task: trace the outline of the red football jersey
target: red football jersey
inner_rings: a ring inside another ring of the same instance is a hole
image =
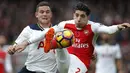
[[[6,56],[6,52],[0,50],[0,73],[5,73],[5,69],[4,65]]]
[[[88,68],[89,67],[91,58],[93,54],[94,48],[92,44],[92,39],[93,41],[94,34],[91,29],[91,25],[89,24],[85,26],[87,27],[82,28],[84,29],[78,30],[75,26],[75,24],[66,24],[64,28],[71,30],[74,34],[75,38],[75,40],[74,44],[70,47],[68,49],[69,53],[76,55],[87,67]]]
[[[65,29],[63,28],[71,30],[74,34],[75,38],[75,41],[73,45],[68,48],[69,53],[76,55],[86,66],[87,68],[89,67],[91,58],[93,54],[95,41],[96,41],[95,37],[97,37],[97,33],[106,33],[111,34],[116,32],[117,30],[118,32],[118,28],[117,25],[110,26],[110,27],[102,25],[99,23],[93,22],[88,20],[88,25],[87,23],[85,27],[81,29],[82,28],[78,28],[74,25],[76,25],[74,21],[75,20],[67,20],[69,21],[64,21],[59,23],[58,25],[58,29],[56,30],[61,29]]]

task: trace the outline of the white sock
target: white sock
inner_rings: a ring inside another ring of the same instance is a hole
[[[64,49],[56,49],[56,55],[57,61],[58,69],[60,73],[67,73],[69,68],[70,60],[70,56],[66,48],[62,48]]]

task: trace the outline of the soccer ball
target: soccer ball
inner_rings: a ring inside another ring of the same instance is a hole
[[[74,35],[72,31],[67,29],[64,29],[64,30],[56,33],[55,38],[56,42],[58,46],[58,48],[63,48],[68,47],[72,45],[74,43],[75,39]]]

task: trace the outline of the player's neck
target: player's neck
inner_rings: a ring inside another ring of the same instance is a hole
[[[42,23],[36,23],[40,26],[38,27],[45,28],[49,28],[51,25],[51,23],[44,24]]]

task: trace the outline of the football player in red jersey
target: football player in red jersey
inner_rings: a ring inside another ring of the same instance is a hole
[[[58,29],[63,29],[63,28],[71,30],[74,34],[75,38],[75,40],[74,44],[71,44],[73,45],[67,48],[69,53],[67,53],[66,49],[56,49],[57,55],[58,60],[59,64],[65,61],[66,59],[68,63],[65,64],[68,64],[69,68],[68,69],[68,73],[85,73],[87,72],[90,65],[90,62],[93,54],[95,41],[96,41],[95,37],[96,37],[98,33],[105,33],[112,34],[119,30],[123,29],[127,27],[130,27],[130,24],[128,23],[126,23],[110,26],[111,27],[105,26],[99,23],[93,22],[89,20],[88,19],[89,13],[90,15],[90,10],[87,6],[87,5],[83,3],[79,3],[75,8],[74,16],[74,20],[64,21],[60,23],[59,23],[58,27],[60,28],[53,28],[55,29],[55,33]],[[52,49],[54,49],[53,44],[55,47],[56,48],[56,44],[54,43],[55,39],[52,44],[50,39],[54,37],[50,36],[51,35],[55,35],[52,33],[53,29],[52,27],[47,33],[46,35],[46,39],[44,43],[44,48],[49,51],[50,50],[50,46],[52,46]],[[63,69],[65,67],[60,67],[62,66],[61,64],[59,68]],[[69,55],[66,55],[67,54]]]
[[[62,29],[67,29],[71,30],[74,34],[75,38],[75,42],[71,46],[66,49],[56,49],[57,60],[57,62],[58,68],[61,73],[85,73],[87,72],[90,65],[90,61],[92,57],[94,49],[95,38],[98,33],[106,33],[111,34],[115,33],[115,32],[125,28],[130,27],[130,24],[128,23],[124,23],[116,25],[110,26],[105,26],[99,23],[98,23],[88,20],[88,17],[90,13],[90,10],[86,4],[82,3],[78,3],[75,8],[74,14],[73,18],[74,18],[73,20],[63,21],[61,22],[57,25],[52,28],[51,27],[47,33],[46,33],[46,37],[45,34],[45,32],[37,35],[39,35],[39,38],[38,36],[33,38],[29,39],[29,40],[24,42],[24,44],[28,44],[33,43],[42,39],[45,37],[46,38],[44,42],[44,46],[45,52],[47,52],[52,49],[51,48],[55,49],[56,48],[51,47],[56,43],[51,43],[53,38],[55,32],[62,31]],[[15,48],[17,52],[20,48],[19,46],[18,46]],[[22,45],[25,46],[27,45]],[[33,36],[35,36],[34,34]],[[43,37],[41,37],[42,35]],[[68,52],[67,50],[68,48]]]

